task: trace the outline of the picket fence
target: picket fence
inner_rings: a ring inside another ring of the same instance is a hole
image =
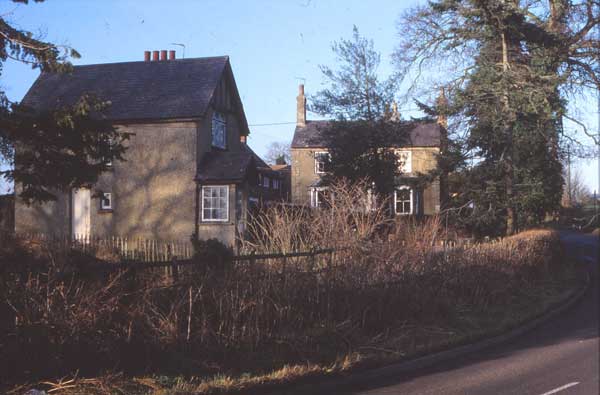
[[[113,255],[117,255],[120,260],[128,261],[149,262],[161,262],[175,260],[184,260],[191,259],[193,255],[193,250],[191,242],[179,241],[167,241],[139,238],[131,238],[114,236],[106,237],[93,236],[88,234],[76,234],[72,236],[64,235],[51,235],[39,233],[28,233],[24,234],[18,234],[15,236],[32,242],[42,242],[46,245],[56,248],[69,249],[77,249],[87,253],[88,252],[109,258]]]
[[[60,250],[76,249],[86,253],[91,253],[101,259],[117,261],[130,265],[135,262],[148,267],[154,267],[193,264],[189,262],[193,256],[193,248],[190,241],[166,241],[153,239],[118,237],[120,236],[100,237],[87,234],[63,235],[53,235],[41,233],[20,233],[7,239],[4,234],[0,234],[0,245],[15,236],[31,243],[39,243],[49,248]],[[328,248],[303,252],[237,255],[232,258],[234,262],[248,262],[276,260],[292,258],[307,258],[314,259],[317,255],[330,254],[346,249],[339,247],[334,249]],[[457,240],[438,240],[433,247],[437,249],[449,249],[473,246],[473,239],[459,239]],[[403,240],[402,245],[407,244]]]

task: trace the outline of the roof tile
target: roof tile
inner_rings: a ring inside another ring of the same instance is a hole
[[[193,118],[202,116],[208,107],[216,86],[229,60],[227,56],[215,57],[182,59],[163,61],[145,61],[74,66],[73,71],[69,73],[53,73],[45,72],[40,75],[21,102],[39,111],[51,110],[59,106],[72,105],[84,94],[93,94],[102,100],[110,101],[111,105],[104,111],[108,120],[128,120]]]
[[[402,121],[401,125],[409,130],[409,144],[399,141],[397,146],[432,147],[436,147],[440,145],[441,132],[441,128],[436,122],[426,121]],[[307,121],[306,127],[296,127],[291,148],[327,148],[323,137],[323,133],[329,126],[332,121]]]

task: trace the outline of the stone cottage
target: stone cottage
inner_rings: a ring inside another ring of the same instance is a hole
[[[392,147],[385,147],[394,150],[399,158],[401,176],[395,181],[396,189],[392,197],[393,211],[396,215],[431,215],[440,211],[441,201],[441,191],[439,178],[423,187],[418,181],[421,175],[427,174],[437,167],[437,154],[439,153],[445,128],[442,121],[398,121],[406,131],[408,142],[403,141]],[[322,181],[328,154],[328,149],[322,136],[330,121],[311,121],[306,119],[306,98],[304,94],[304,86],[300,84],[297,99],[297,122],[291,148],[292,165],[291,184],[292,203],[320,207],[323,195],[328,190]]]
[[[83,94],[92,93],[103,100],[112,102],[105,115],[120,130],[131,133],[124,161],[112,163],[111,170],[101,175],[98,183],[89,189],[85,188],[58,194],[57,201],[31,206],[16,200],[16,232],[36,232],[65,235],[87,234],[102,237],[115,235],[163,240],[188,240],[194,232],[202,239],[217,238],[229,245],[234,245],[237,237],[244,233],[249,202],[259,194],[258,181],[259,168],[268,166],[245,144],[249,129],[228,56],[184,59],[175,59],[175,51],[150,54],[147,50],[144,61],[76,66],[70,74],[41,73],[22,102],[38,110],[49,110],[54,106],[72,103]]]

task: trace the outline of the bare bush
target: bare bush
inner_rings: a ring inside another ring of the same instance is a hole
[[[304,257],[271,260],[267,262],[241,262],[226,270],[200,270],[194,266],[181,267],[177,278],[169,282],[162,281],[163,269],[108,271],[91,270],[80,255],[54,257],[51,252],[32,254],[21,248],[4,254],[0,272],[0,320],[5,341],[0,341],[1,363],[0,372],[5,378],[24,377],[35,371],[39,375],[57,375],[78,369],[83,373],[111,369],[133,372],[171,372],[198,375],[264,369],[351,354],[361,347],[390,337],[391,330],[399,340],[394,345],[404,354],[417,351],[432,342],[431,328],[437,328],[434,336],[471,328],[480,316],[489,318],[490,313],[525,298],[531,304],[533,290],[561,278],[567,267],[561,263],[561,246],[556,232],[544,230],[527,232],[493,243],[456,247],[443,247],[444,228],[437,217],[419,221],[407,218],[387,219],[384,202],[374,202],[364,185],[339,184],[332,188],[332,198],[326,208],[313,211],[272,206],[256,217],[250,227],[251,239],[243,244],[245,252],[286,252],[331,247],[339,250],[316,258]],[[22,261],[27,270],[14,270]]]

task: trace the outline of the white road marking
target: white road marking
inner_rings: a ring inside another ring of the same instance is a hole
[[[573,382],[571,383],[570,383],[554,389],[548,392],[546,392],[543,394],[541,395],[547,395],[554,394],[565,389],[572,387],[579,384],[579,382]]]

